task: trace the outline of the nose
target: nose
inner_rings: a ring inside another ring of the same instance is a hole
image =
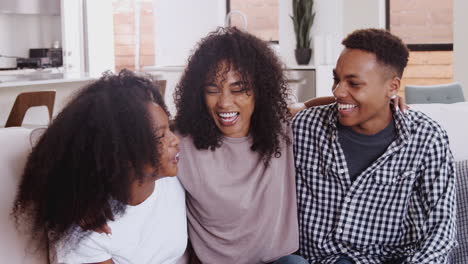
[[[171,130],[170,134],[171,138],[170,139],[170,146],[174,147],[178,147],[178,146],[180,142],[180,140]]]
[[[232,94],[231,95],[230,91],[223,91],[220,95],[217,103],[220,108],[225,108],[231,105],[233,101]]]
[[[333,95],[337,98],[342,98],[346,97],[347,93],[347,91],[344,83],[340,82],[336,84],[335,84],[333,88]]]

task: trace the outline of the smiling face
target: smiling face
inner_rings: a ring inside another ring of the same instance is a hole
[[[155,173],[158,177],[169,176],[176,176],[177,172],[177,166],[179,159],[179,139],[170,129],[167,115],[161,107],[156,104],[151,102],[152,103],[148,103],[148,111],[155,128],[156,137],[158,137],[161,144],[159,146],[161,155],[160,158],[159,170]]]
[[[218,128],[224,136],[236,138],[247,136],[249,132],[251,119],[254,109],[255,104],[253,91],[248,89],[242,79],[240,74],[235,70],[231,68],[226,73],[226,64],[221,64],[220,68],[216,72],[224,74],[217,74],[216,79],[206,81],[204,89],[206,106],[209,113]]]
[[[352,49],[346,48],[341,54],[334,72],[334,78],[333,93],[336,98],[339,114],[339,121],[342,125],[350,127],[357,132],[365,134],[374,134],[382,130],[388,125],[392,118],[392,113],[389,106],[391,96],[396,94],[400,84],[400,80],[389,67],[383,65],[377,61],[375,54],[357,49]]]

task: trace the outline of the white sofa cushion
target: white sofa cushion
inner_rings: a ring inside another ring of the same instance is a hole
[[[468,160],[468,102],[458,102],[460,103],[446,104],[411,104],[409,108],[418,110],[424,113],[436,121],[447,131],[452,152],[456,161]]]
[[[459,244],[452,252],[451,257],[451,264],[466,264],[468,260],[468,196],[468,160],[456,162],[457,179],[457,186],[456,184],[457,194],[457,240]]]
[[[1,128],[0,133],[0,196],[0,263],[18,263],[37,264],[48,263],[46,252],[38,252],[30,243],[28,235],[18,231],[11,215],[12,208],[20,178],[24,168],[28,154],[31,152],[30,134],[31,130],[23,128],[14,127],[10,128]]]

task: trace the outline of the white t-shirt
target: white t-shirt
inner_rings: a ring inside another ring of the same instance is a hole
[[[61,244],[57,246],[57,263],[88,263],[101,262],[112,258],[115,264],[150,264],[161,263],[168,264],[175,263],[184,253],[187,242],[187,232],[185,198],[185,193],[177,177],[166,177],[156,181],[155,190],[144,202],[136,206],[127,206],[125,213],[122,217],[107,223],[113,232],[111,236],[94,232],[84,238],[76,245]]]

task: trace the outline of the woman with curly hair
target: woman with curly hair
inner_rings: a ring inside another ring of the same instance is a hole
[[[151,81],[124,70],[118,75],[107,74],[81,91],[61,112],[42,136],[28,158],[13,210],[18,223],[26,221],[32,222],[32,238],[40,246],[46,245],[47,240],[51,249],[56,249],[55,257],[59,263],[175,263],[185,250],[187,239],[185,197],[183,189],[176,177],[179,139],[169,129],[168,112],[161,96]],[[104,226],[111,235],[98,232]]]
[[[175,120],[177,131],[181,136],[181,159],[178,176],[186,190],[188,224],[189,236],[193,250],[201,263],[267,263],[286,260],[290,263],[308,263],[298,255],[287,256],[298,250],[298,227],[295,184],[295,175],[289,121],[291,117],[286,100],[289,94],[280,62],[265,42],[247,33],[234,28],[221,28],[204,38],[190,58],[186,69],[176,89],[175,98],[177,113]]]

